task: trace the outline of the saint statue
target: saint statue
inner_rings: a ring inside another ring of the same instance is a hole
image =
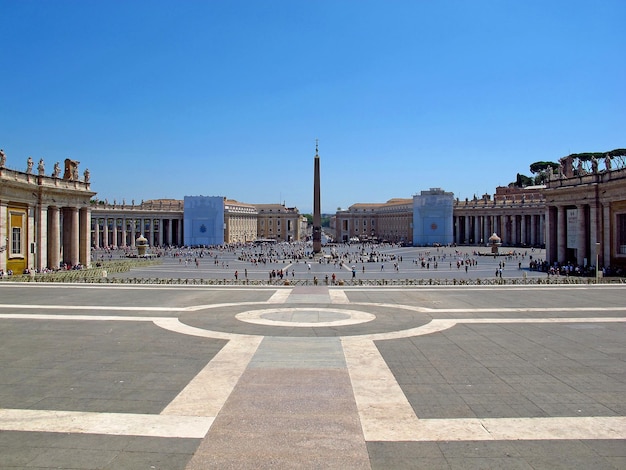
[[[0,149],[0,168],[4,168],[6,164],[6,156],[4,151],[2,150],[4,149]]]
[[[54,164],[53,175],[51,175],[55,178],[59,178],[60,176],[61,171],[59,162],[57,162]]]
[[[84,179],[85,183],[89,183],[90,179],[90,173],[89,169],[85,169],[84,174]]]
[[[45,172],[44,160],[41,158],[38,164],[38,172],[39,176],[44,176]]]
[[[31,174],[32,172],[34,162],[33,161],[32,157],[29,156],[27,160],[27,171],[26,169],[27,174]]]

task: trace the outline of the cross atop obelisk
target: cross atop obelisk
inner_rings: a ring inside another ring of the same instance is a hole
[[[318,139],[316,139],[316,145],[314,163],[314,193],[313,216],[313,229],[312,233],[313,247],[313,253],[321,253],[321,206],[320,183],[320,161],[318,151]]]

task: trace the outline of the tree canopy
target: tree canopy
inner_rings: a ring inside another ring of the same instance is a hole
[[[557,169],[559,166],[559,164],[554,162],[543,161],[539,161],[539,162],[532,163],[530,166],[530,171],[534,174],[543,172],[550,168],[553,170]]]

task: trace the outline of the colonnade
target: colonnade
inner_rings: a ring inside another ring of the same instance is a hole
[[[488,239],[493,233],[497,233],[504,245],[519,246],[541,246],[546,243],[545,236],[546,231],[545,220],[545,214],[504,214],[494,215],[475,214],[453,215],[454,239],[455,244],[462,244],[479,245],[486,244]]]
[[[0,159],[0,271],[18,274],[29,271],[56,270],[63,267],[90,266],[90,238],[91,214],[90,199],[95,193],[90,191],[89,172],[85,169],[85,180],[78,180],[78,163],[66,158],[66,176],[61,177],[58,161],[51,176],[46,176],[43,159],[41,159],[35,174],[32,158],[28,158],[26,172],[6,168],[3,158]],[[4,156],[0,150],[0,158]]]
[[[546,209],[546,217],[547,233],[551,234],[547,249],[546,258],[553,262],[570,262],[580,265],[595,265],[595,258],[599,257],[600,265],[605,257],[610,257],[609,233],[603,230],[602,220],[610,220],[610,207],[606,205],[592,203],[594,204],[556,205],[549,205]]]
[[[123,214],[98,213],[92,218],[91,229],[91,246],[96,248],[125,247],[134,248],[136,239],[141,235],[148,239],[150,246],[178,246],[183,244],[183,215],[171,216],[138,214],[134,215],[127,212]]]

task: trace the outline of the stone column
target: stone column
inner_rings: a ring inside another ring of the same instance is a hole
[[[183,222],[180,218],[177,221],[177,244],[180,246],[184,245],[183,230]]]
[[[172,218],[168,219],[168,223],[167,240],[167,244],[171,246],[172,244],[173,246],[172,239]]]
[[[600,242],[600,230],[598,216],[598,208],[596,204],[594,204],[589,206],[589,216],[590,238],[589,236],[590,243],[590,247],[591,251],[595,250],[596,242]],[[595,264],[595,260],[593,260],[591,264]]]
[[[603,218],[602,219],[604,222],[602,228],[602,234],[600,242],[602,243],[601,249],[600,266],[609,266],[611,263],[611,245],[610,247],[611,233],[610,228],[612,225],[610,217],[610,204],[603,204],[602,207]]]
[[[127,222],[126,217],[123,217],[122,220],[122,240],[121,246],[125,248],[127,245]]]
[[[135,241],[137,237],[136,234],[136,219],[133,218],[131,222],[131,248],[135,249]]]
[[[108,216],[104,216],[103,235],[103,247],[105,247],[105,248],[109,246],[108,235],[108,224],[109,220]]]
[[[60,230],[60,212],[58,207],[53,206],[48,208],[48,248],[48,267],[51,269],[59,269],[60,265],[60,251],[61,247],[60,242],[61,237]]]
[[[530,238],[530,243],[533,247],[537,245],[537,222],[538,216],[536,215],[531,215],[530,224],[530,231],[531,229]]]
[[[117,249],[118,243],[118,226],[117,224],[118,220],[116,216],[113,220],[112,239],[112,246]]]
[[[149,227],[149,237],[145,237],[148,238],[149,238],[149,246],[154,246],[154,220],[152,217],[148,220],[150,221]]]
[[[558,262],[561,263],[565,262],[566,258],[567,233],[566,228],[566,208],[563,206],[557,206],[557,225],[556,229],[557,237],[556,236],[557,249],[556,253]]]
[[[70,245],[71,247],[70,258],[70,262],[72,266],[77,265],[80,261],[80,234],[79,215],[79,211],[77,207],[71,207],[69,210],[71,221],[71,241]]]
[[[586,216],[585,205],[578,205],[577,208],[578,215],[577,223],[578,221],[577,228],[577,264],[583,267],[586,256],[587,223]]]
[[[527,240],[526,227],[527,219],[526,215],[521,215],[520,218],[520,244],[524,246],[528,244]]]
[[[48,267],[47,264],[48,259],[47,254],[48,210],[47,206],[40,205],[37,207],[36,220],[36,230],[35,251],[36,249],[35,258],[35,267],[41,270],[42,269]]]
[[[473,238],[473,243],[474,245],[478,245],[480,241],[480,225],[481,227],[480,220],[481,220],[480,216],[473,216],[474,225],[473,230],[474,233]]]
[[[91,213],[90,208],[84,207],[79,210],[79,222],[78,226],[79,236],[79,262],[85,267],[89,267],[91,263],[91,248],[90,244],[91,220]]]
[[[99,223],[99,219],[96,219],[94,227],[94,247],[99,249],[100,245],[100,236]]]
[[[545,224],[546,244],[546,261],[551,265],[554,261],[556,257],[556,237],[554,221],[554,207],[550,206],[546,206]]]
[[[164,243],[164,236],[163,238],[164,232],[163,234],[164,230],[163,224],[164,220],[165,219],[161,218],[159,220],[159,231],[158,238],[159,246],[162,247]]]
[[[463,231],[461,237],[461,243],[469,243],[469,215],[465,215],[464,217],[463,215]]]

